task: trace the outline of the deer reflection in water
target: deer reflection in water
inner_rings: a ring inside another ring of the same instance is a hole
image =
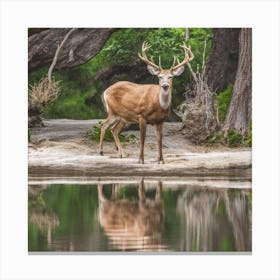
[[[153,200],[146,198],[143,178],[138,185],[138,201],[130,201],[126,199],[120,199],[119,194],[120,184],[114,184],[111,197],[110,199],[105,198],[103,191],[103,185],[99,184],[98,187],[99,213],[99,221],[109,239],[109,250],[138,251],[158,251],[166,249],[166,247],[162,242],[163,220],[162,186],[161,182],[157,183],[155,199]]]
[[[221,244],[229,243],[233,251],[251,251],[251,222],[251,209],[249,199],[250,191],[244,190],[236,191],[227,189],[213,190],[187,188],[182,195],[178,198],[177,205],[177,209],[182,219],[182,224],[185,224],[184,232],[185,236],[182,240],[181,245],[181,250],[192,251],[217,251],[223,249]],[[226,240],[224,238],[231,236],[233,237]],[[226,217],[227,224],[224,223]]]

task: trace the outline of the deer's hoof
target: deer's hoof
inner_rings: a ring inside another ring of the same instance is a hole
[[[121,158],[125,158],[129,156],[129,154],[125,152],[121,152],[123,153],[119,154],[120,159]]]
[[[101,151],[99,152],[102,157],[104,155],[103,151]]]

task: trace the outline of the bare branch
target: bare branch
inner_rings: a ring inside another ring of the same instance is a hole
[[[72,28],[65,36],[61,43],[62,44],[59,44],[55,53],[55,55],[48,71],[48,79],[50,83],[52,79],[51,78],[52,72],[54,68],[57,61],[58,56],[60,51],[64,44],[67,40],[70,35],[76,30],[76,28]]]
[[[205,68],[206,70],[205,63],[206,50],[207,42],[207,38],[205,33],[204,45],[203,54],[202,70],[202,75],[204,78]]]

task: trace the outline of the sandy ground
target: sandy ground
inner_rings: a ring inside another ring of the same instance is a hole
[[[98,155],[98,143],[92,141],[85,136],[87,131],[94,125],[98,124],[98,120],[70,120],[61,119],[57,120],[45,120],[45,127],[31,129],[31,142],[29,145],[29,177],[36,181],[36,178],[43,178],[50,177],[54,178],[95,177],[116,177],[120,176],[132,178],[133,176],[184,177],[194,176],[195,177],[219,176],[236,177],[251,179],[251,149],[244,148],[230,149],[224,147],[218,148],[209,148],[201,146],[196,146],[189,142],[180,131],[181,123],[165,123],[163,134],[163,153],[166,164],[157,164],[157,145],[155,133],[152,126],[148,126],[145,147],[145,164],[138,164],[139,146],[138,140],[134,143],[123,143],[123,148],[128,155],[124,158],[118,158],[114,143],[110,142],[104,142],[104,156]],[[139,140],[139,131],[129,131],[122,134],[134,134]]]

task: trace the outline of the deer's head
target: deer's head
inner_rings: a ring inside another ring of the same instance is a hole
[[[171,93],[172,85],[172,79],[174,76],[178,76],[182,74],[184,70],[184,65],[191,61],[194,57],[193,53],[191,52],[191,48],[186,46],[185,42],[184,44],[180,46],[184,49],[185,55],[185,57],[181,63],[177,58],[177,64],[175,65],[176,61],[176,57],[174,55],[174,59],[173,64],[170,69],[163,69],[161,66],[161,61],[159,56],[159,65],[155,64],[153,60],[152,59],[148,59],[147,56],[146,51],[152,46],[147,43],[148,42],[143,42],[142,47],[142,54],[138,53],[139,58],[147,64],[148,71],[153,75],[156,75],[159,79],[159,84],[161,88],[161,92],[167,94]]]

